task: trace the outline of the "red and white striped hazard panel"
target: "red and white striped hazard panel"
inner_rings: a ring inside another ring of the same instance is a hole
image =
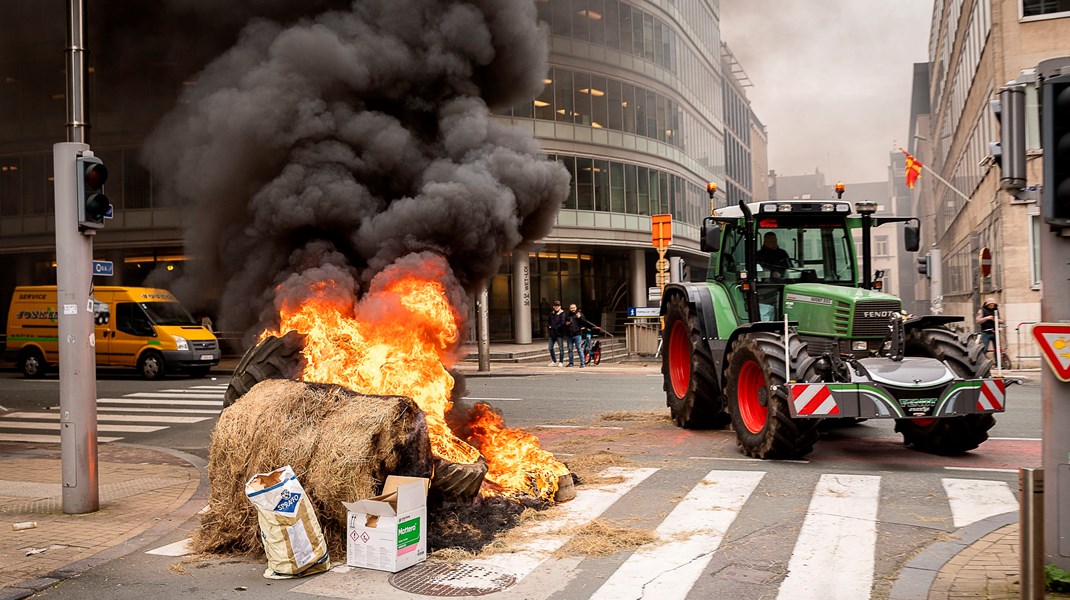
[[[825,384],[796,384],[791,387],[794,407],[797,415],[834,415],[839,414],[840,410],[832,396],[831,390]]]
[[[983,380],[980,392],[978,396],[977,409],[982,411],[1003,410],[1005,403],[1005,381],[997,379],[995,380]]]

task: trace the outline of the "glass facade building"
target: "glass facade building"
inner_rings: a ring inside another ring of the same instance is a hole
[[[620,331],[627,307],[647,305],[648,284],[653,286],[657,255],[650,243],[651,214],[672,214],[674,239],[669,255],[685,260],[693,279],[704,276],[707,257],[698,250],[698,226],[711,207],[704,188],[710,180],[719,185],[718,204],[729,201],[723,190],[736,189],[732,197],[747,195],[749,157],[739,147],[750,126],[738,120],[739,98],[725,92],[718,0],[535,0],[539,18],[546,23],[550,52],[544,90],[531,101],[498,112],[496,118],[534,134],[548,158],[563,163],[572,176],[572,188],[551,234],[523,255],[512,256],[490,283],[491,339],[523,342],[545,336],[545,316],[553,299],[581,305],[590,318]],[[140,285],[153,270],[184,268],[180,207],[169,205],[140,161],[141,143],[203,66],[233,43],[239,28],[206,41],[191,35],[187,41],[138,56],[119,53],[120,42],[102,34],[97,25],[109,19],[107,6],[90,15],[88,75],[91,145],[111,171],[107,189],[116,214],[94,240],[95,258],[115,263],[114,285]],[[64,6],[23,0],[0,0],[10,17],[0,24],[0,241],[0,318],[4,317],[15,285],[54,283],[55,249],[52,144],[64,138],[65,109],[64,86]],[[153,27],[166,27],[147,5],[131,18],[145,19],[139,35],[153,36]],[[726,141],[726,117],[737,127]]]

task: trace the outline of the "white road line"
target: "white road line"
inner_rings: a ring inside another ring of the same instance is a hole
[[[191,386],[190,390],[191,389],[198,389],[221,390],[226,390],[229,386],[229,384],[219,384],[217,385],[203,385]]]
[[[133,408],[102,406],[98,406],[97,410],[98,414],[114,412],[145,413],[160,413],[184,415],[217,415],[221,413],[221,409],[159,408]]]
[[[197,423],[210,419],[210,417],[197,417],[162,415],[124,415],[102,414],[98,412],[97,421],[130,422],[149,422],[182,424]],[[58,420],[61,415],[57,412],[45,412],[41,413],[33,412],[19,412],[3,415],[2,419],[11,419],[16,418]]]
[[[193,393],[185,393],[177,395],[163,392],[136,392],[138,393],[125,394],[124,397],[131,398],[170,398],[177,397],[191,399],[222,399],[225,394]]]
[[[620,430],[624,428],[615,426],[593,426],[571,425],[549,425],[546,424],[534,426],[537,428],[562,429],[588,429],[611,430]]]
[[[208,406],[221,407],[221,400],[180,400],[158,399],[153,400],[147,399],[117,398],[98,398],[97,403],[128,405],[153,405],[198,406]]]
[[[212,397],[222,397],[226,394],[222,389],[216,393],[208,390],[184,389],[166,389],[153,392],[143,392],[145,393],[162,395],[173,394],[177,394],[185,396],[192,394],[207,394]]]
[[[120,433],[149,433],[169,428],[165,426],[120,425],[98,424],[97,425],[97,431]],[[0,428],[7,429],[38,429],[58,431],[60,428],[60,423],[55,423],[32,421],[19,421],[13,420],[9,422],[5,421],[0,421]]]
[[[877,533],[876,522],[881,477],[865,475],[823,474],[819,479],[788,566],[788,575],[781,584],[777,598],[785,600],[825,600],[870,598],[873,581]]]
[[[176,542],[144,552],[147,554],[174,557],[184,556],[194,553],[190,547],[191,540],[187,538],[180,541]]]
[[[661,545],[639,548],[590,598],[612,600],[623,598],[684,599],[709,563],[736,517],[765,474],[758,471],[731,471],[713,470],[679,502],[656,530]]]
[[[0,433],[0,441],[19,442],[45,443],[60,444],[61,440],[60,435],[17,434],[19,433]],[[117,441],[124,439],[121,437],[105,437],[97,436],[98,443],[104,443]]]
[[[500,401],[518,401],[525,400],[521,398],[509,397],[499,397],[501,398],[489,397],[485,398],[479,397],[465,397],[464,400],[473,401],[487,402]]]
[[[944,470],[953,470],[977,472],[988,472],[1011,473],[1018,473],[1019,469],[1007,468],[993,468],[971,467],[944,466]]]
[[[527,538],[522,549],[514,553],[495,555],[487,558],[463,561],[467,564],[508,571],[514,574],[518,582],[532,572],[571,538],[563,532],[573,532],[593,521],[621,497],[633,489],[657,470],[657,468],[640,468],[634,469],[611,467],[599,474],[605,477],[623,477],[623,481],[590,489],[581,489],[574,500],[549,510],[558,511],[547,520],[538,522],[526,529]]]
[[[771,459],[773,460],[742,457],[714,457],[692,456],[687,459],[694,460],[734,461],[739,462],[779,463],[809,464],[810,460],[800,459],[796,460],[780,459]]]
[[[949,501],[955,527],[962,527],[996,515],[1019,510],[1019,503],[1006,482],[985,480],[955,479],[946,478],[941,480]]]

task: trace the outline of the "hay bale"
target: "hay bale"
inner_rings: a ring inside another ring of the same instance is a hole
[[[430,477],[432,456],[424,414],[410,398],[399,396],[375,396],[359,394],[341,386],[276,379],[259,382],[238,402],[224,410],[212,434],[209,451],[208,474],[211,487],[208,510],[191,538],[197,552],[262,555],[255,510],[244,494],[244,483],[254,474],[290,464],[314,505],[334,562],[345,561],[346,510],[341,501],[353,501],[380,494],[385,477],[392,474]]]

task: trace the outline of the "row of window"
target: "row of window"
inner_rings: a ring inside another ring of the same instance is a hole
[[[4,156],[0,158],[0,216],[36,215],[53,214],[55,198],[53,172],[53,157],[51,152]],[[150,174],[138,161],[138,152],[133,149],[121,150],[103,150],[96,153],[109,168],[107,191],[109,199],[116,209],[144,209],[162,205],[153,199],[153,187]]]
[[[564,122],[629,133],[657,140],[684,150],[698,162],[712,169],[723,168],[723,149],[711,128],[687,111],[673,99],[644,88],[620,80],[567,69],[552,68],[545,81],[547,85],[535,100],[499,112],[507,116]]]
[[[695,224],[708,214],[709,205],[705,189],[673,173],[636,165],[581,156],[552,155],[548,158],[562,163],[573,177],[570,194],[562,207],[568,209],[641,215],[672,214],[674,220]]]

